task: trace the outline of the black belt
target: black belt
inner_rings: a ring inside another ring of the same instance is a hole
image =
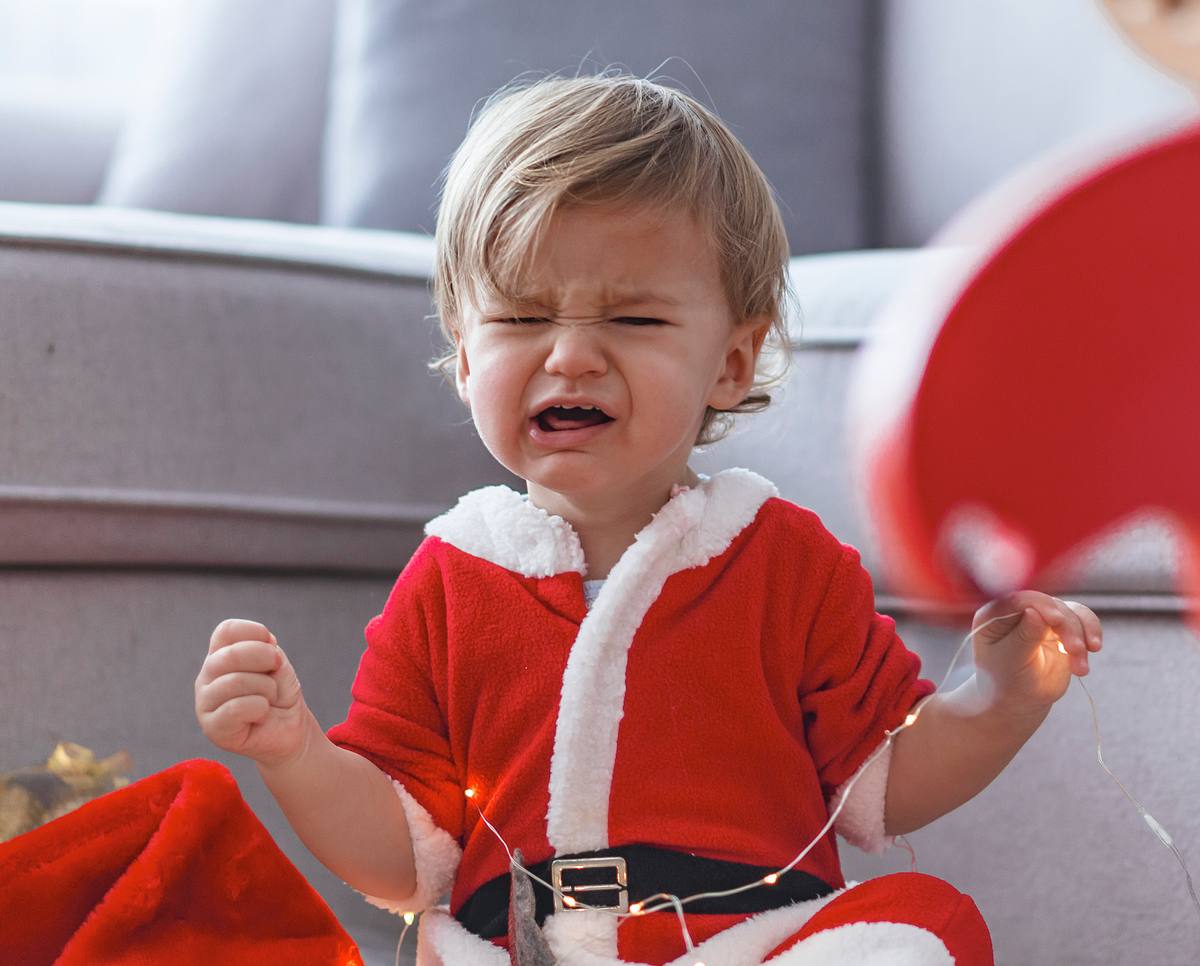
[[[776,872],[778,867],[763,867],[696,856],[645,845],[628,845],[601,851],[560,856],[526,867],[540,878],[555,885],[582,904],[619,909],[662,892],[681,897],[739,887]],[[685,905],[686,912],[700,914],[752,914],[823,896],[833,891],[827,883],[805,872],[793,870],[778,876],[778,882],[729,896],[696,900]],[[459,923],[486,940],[507,934],[511,879],[507,874],[492,879],[474,892],[455,913]],[[533,882],[538,926],[556,910],[556,896],[540,883]]]

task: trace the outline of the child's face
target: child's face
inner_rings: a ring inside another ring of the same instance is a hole
[[[457,346],[457,385],[486,447],[501,464],[531,484],[565,496],[610,493],[616,498],[641,485],[665,490],[681,479],[707,406],[726,410],[742,401],[753,379],[755,357],[767,327],[766,319],[735,327],[721,282],[718,263],[705,232],[687,214],[575,207],[556,213],[531,271],[527,302],[466,307]],[[608,418],[545,410],[555,404],[596,405]]]

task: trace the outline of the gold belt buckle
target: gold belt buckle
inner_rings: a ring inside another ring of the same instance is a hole
[[[553,860],[551,864],[551,880],[555,890],[554,899],[555,911],[569,910],[580,911],[580,906],[571,906],[564,903],[564,894],[583,903],[582,894],[600,891],[618,891],[618,905],[598,907],[619,913],[627,913],[629,909],[628,895],[627,864],[623,857],[598,857],[564,860]],[[612,868],[615,882],[596,884],[564,884],[563,871],[590,870]]]

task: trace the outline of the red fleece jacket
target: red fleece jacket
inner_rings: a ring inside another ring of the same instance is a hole
[[[892,620],[874,612],[872,584],[855,550],[833,538],[813,512],[774,497],[707,564],[672,572],[638,626],[628,650],[624,700],[611,787],[594,789],[607,797],[610,844],[642,843],[764,866],[784,866],[804,847],[828,818],[827,802],[919,698],[933,691],[933,683],[918,679],[919,660],[900,643]],[[327,732],[333,741],[366,757],[399,782],[464,849],[450,901],[454,911],[484,882],[507,872],[507,855],[464,796],[466,787],[512,846],[520,846],[531,863],[556,853],[547,836],[550,779],[564,670],[586,612],[580,571],[570,570],[543,577],[527,576],[429,536],[399,577],[382,613],[371,621],[347,719]],[[844,885],[832,832],[798,866],[836,887]],[[621,927],[621,956],[638,959],[637,920]],[[697,939],[740,917],[706,917]]]

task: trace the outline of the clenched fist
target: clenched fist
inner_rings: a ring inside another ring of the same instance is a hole
[[[290,762],[302,756],[314,719],[306,705],[296,673],[271,631],[259,622],[229,618],[216,626],[211,637],[208,654],[195,681],[195,712],[203,734],[219,748],[249,757],[264,766]]]

